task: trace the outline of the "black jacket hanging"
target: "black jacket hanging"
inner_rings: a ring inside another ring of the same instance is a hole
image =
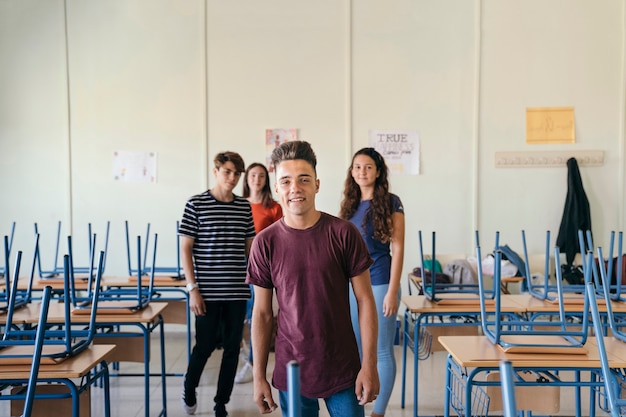
[[[580,247],[578,237],[578,230],[587,231],[591,231],[591,218],[589,202],[584,190],[577,162],[575,158],[571,158],[567,160],[568,174],[568,189],[562,218],[556,243],[562,253],[566,254],[567,265],[572,265],[575,255],[580,252]]]

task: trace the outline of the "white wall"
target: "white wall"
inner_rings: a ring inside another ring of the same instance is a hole
[[[32,223],[38,221],[42,232],[43,261],[50,264],[56,221],[63,220],[65,234],[74,233],[78,253],[84,250],[88,221],[101,237],[106,220],[112,221],[107,274],[122,275],[126,268],[123,220],[130,220],[132,236],[143,232],[148,221],[159,234],[159,265],[174,264],[174,228],[187,197],[212,186],[212,155],[226,149],[240,152],[246,162],[265,161],[263,141],[265,128],[298,127],[301,138],[311,142],[318,155],[321,186],[317,207],[336,215],[351,153],[368,144],[369,129],[416,129],[421,141],[421,176],[392,176],[392,190],[404,201],[407,223],[406,273],[417,264],[417,230],[438,232],[438,252],[474,252],[474,229],[480,230],[482,247],[490,247],[495,230],[501,230],[501,241],[519,249],[520,229],[526,229],[531,252],[543,251],[545,230],[552,230],[554,242],[563,210],[567,180],[567,168],[494,168],[495,151],[562,150],[605,150],[605,164],[580,170],[591,205],[596,242],[606,242],[610,230],[624,227],[624,1],[546,0],[450,0],[338,1],[296,2],[285,0],[252,1],[80,0],[2,0],[0,6],[0,186],[5,195],[0,210],[0,233],[8,233],[11,221],[17,221],[15,248],[31,253]],[[527,107],[575,106],[577,143],[569,145],[526,145],[525,140],[525,111]],[[158,152],[158,182],[154,184],[119,183],[112,180],[112,154],[115,149]]]

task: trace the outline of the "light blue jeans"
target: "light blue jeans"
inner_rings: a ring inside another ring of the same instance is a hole
[[[396,328],[396,315],[385,317],[383,313],[383,302],[389,287],[388,283],[383,285],[372,285],[375,300],[378,318],[378,334],[377,347],[378,363],[377,367],[380,383],[380,389],[378,397],[374,402],[373,413],[384,415],[390,399],[396,376],[396,362],[394,352],[394,343]],[[350,293],[350,302],[352,322],[360,353],[362,357],[362,347],[356,300],[351,288]],[[398,293],[398,303],[400,299],[400,290]]]
[[[327,398],[324,398],[325,403],[331,417],[364,417],[364,407],[359,404],[355,394],[355,388],[354,386],[339,392],[338,392]],[[314,399],[301,396],[301,417],[319,417],[319,400],[315,398]],[[283,417],[288,415],[288,393],[285,391],[279,391],[279,400]]]

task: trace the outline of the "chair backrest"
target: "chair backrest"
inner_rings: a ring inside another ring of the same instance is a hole
[[[36,392],[38,375],[40,366],[45,337],[46,325],[52,290],[50,286],[46,286],[44,289],[41,303],[40,312],[34,344],[34,349],[30,373],[27,388],[23,411],[21,417],[31,417]]]
[[[623,233],[618,231],[617,248],[617,254],[614,258],[615,235],[615,231],[611,231],[608,253],[599,251],[602,247],[598,245],[595,249],[598,251],[598,257],[594,260],[592,265],[596,287],[596,292],[601,292],[600,286],[609,286],[610,299],[617,301],[626,301],[622,294],[622,289],[626,290],[626,286],[622,285],[622,281],[624,273],[623,269],[624,265],[623,246]],[[594,251],[593,243],[591,233],[588,229],[584,235],[582,230],[579,230],[579,241],[581,246],[581,250]],[[588,266],[584,257],[583,267]],[[604,269],[604,275],[599,274],[602,269]]]
[[[54,278],[64,273],[63,265],[59,266],[58,264],[61,234],[61,220],[57,225],[57,229],[54,258],[54,263],[51,269],[43,270],[41,264],[41,251],[38,245],[36,249],[37,256],[37,267],[40,278]],[[85,266],[75,266],[73,249],[71,246],[71,236],[68,236],[68,252],[72,260],[74,267],[74,273],[79,274],[85,274],[94,271],[93,264],[94,260],[91,254],[96,253],[95,242],[96,233],[92,229],[92,224],[88,223],[87,227],[88,237],[87,241],[88,243],[89,265]],[[103,250],[105,254],[104,268],[106,265],[106,256],[108,248],[108,244],[110,231],[110,221],[107,220],[105,229],[104,246]],[[35,234],[39,234],[38,229],[38,224],[34,223]]]
[[[48,329],[45,334],[45,346],[57,346],[57,348],[46,349],[42,357],[56,362],[75,355],[84,350],[92,343],[96,329],[96,316],[100,291],[104,253],[101,252],[89,311],[90,317],[87,324],[83,321],[72,321],[70,289],[70,280],[72,276],[69,254],[64,256],[64,277],[63,304],[64,316],[63,323],[58,323],[54,329]],[[32,344],[36,333],[32,330],[16,329],[10,325],[8,318],[4,338],[0,343],[0,347],[27,345]],[[24,353],[9,354],[3,352],[4,358],[24,358]]]
[[[7,239],[7,240],[5,244],[5,251],[4,264],[0,266],[0,276],[6,275],[8,272],[9,265],[7,261],[8,256],[9,257],[12,246],[15,230],[16,222],[12,222],[11,231],[9,236],[4,238]]]
[[[603,285],[600,290],[606,307],[606,319],[614,337],[626,343],[626,333],[622,327],[618,326],[613,313],[612,300],[609,286]],[[607,281],[607,271],[602,267],[600,267],[600,275],[603,283]],[[598,246],[597,250],[599,259],[602,259],[602,248]],[[597,299],[598,290],[597,285],[593,287],[593,289]]]
[[[101,311],[131,312],[139,310],[147,306],[150,302],[155,294],[154,285],[154,276],[155,272],[154,268],[151,269],[150,276],[146,277],[141,266],[145,264],[142,260],[142,255],[143,249],[141,241],[141,236],[137,236],[137,260],[139,268],[135,270],[135,275],[130,278],[136,280],[136,286],[114,288],[110,288],[100,292],[98,309]],[[90,309],[92,297],[96,286],[88,285],[86,296],[80,296],[76,288],[74,280],[69,280],[71,287],[70,289],[71,299],[75,314]],[[158,235],[154,234],[152,261],[153,266],[156,258],[156,249],[158,241]]]
[[[36,250],[38,243],[39,235],[35,235],[35,249],[28,282],[26,289],[18,289],[18,283],[21,267],[22,251],[17,251],[14,268],[12,272],[13,277],[10,279],[11,272],[10,268],[6,268],[6,272],[3,276],[4,284],[4,291],[0,293],[0,311],[6,311],[12,314],[13,310],[27,304],[31,301],[32,289],[32,285],[34,277],[36,262]],[[7,249],[7,238],[5,235],[5,262],[9,266],[9,252]]]
[[[516,316],[504,318],[500,304],[501,294],[497,293],[495,297],[494,313],[488,313],[483,299],[481,296],[481,326],[486,337],[493,343],[499,345],[508,352],[542,352],[585,353],[584,345],[587,339],[589,319],[588,314],[588,299],[584,297],[582,314],[576,312],[578,316],[582,315],[581,323],[570,323],[569,319],[570,315],[566,314],[560,273],[557,269],[556,300],[558,304],[558,319],[549,321],[533,321],[533,318],[520,318]],[[494,278],[494,286],[501,284],[499,267],[500,253],[496,251],[496,258]],[[559,259],[560,253],[558,247],[554,250],[555,259]],[[479,267],[479,282],[482,288],[483,283],[482,274]],[[587,280],[591,280],[591,273],[588,269],[585,274]],[[480,248],[477,248],[477,256],[480,256]]]
[[[61,230],[61,220],[57,224],[57,228],[55,248],[54,259],[52,269],[48,269],[44,270],[41,265],[41,250],[39,245],[36,250],[37,256],[37,267],[40,278],[49,278],[57,276],[63,272],[62,267],[58,267],[58,257],[60,244]],[[34,225],[34,229],[35,235],[39,235],[38,225],[35,221]]]
[[[502,398],[504,417],[517,417],[518,415],[516,403],[515,388],[515,373],[512,365],[510,361],[504,360],[501,361],[499,366]]]
[[[176,227],[175,231],[176,241],[176,266],[157,266],[155,257],[151,267],[147,264],[148,256],[148,249],[150,245],[150,234],[151,224],[147,223],[146,231],[144,239],[145,240],[145,244],[141,250],[142,256],[138,256],[138,260],[143,259],[143,263],[138,263],[136,268],[132,267],[131,245],[130,241],[129,222],[125,221],[126,246],[128,271],[129,276],[135,276],[140,268],[144,275],[150,275],[153,271],[156,274],[162,274],[176,278],[184,278],[181,260],[181,255],[180,238],[178,231],[180,222],[176,221]],[[154,249],[156,252],[156,242],[154,245]]]
[[[126,247],[127,255],[128,275],[133,276],[139,272],[146,270],[146,265],[148,245],[151,224],[148,222],[146,227],[145,240],[146,244],[143,250],[143,255],[140,247],[138,258],[137,256],[137,268],[132,268],[132,264],[131,247],[130,240],[129,223],[126,219],[125,223],[125,227]],[[144,261],[143,265],[141,262],[142,258]]]
[[[589,302],[598,352],[600,358],[601,370],[604,383],[605,396],[608,403],[608,407],[612,417],[617,417],[626,415],[626,400],[620,398],[618,388],[623,385],[617,383],[616,379],[616,375],[610,367],[606,350],[606,346],[604,342],[604,331],[597,302],[596,294],[596,290],[593,282],[587,282],[587,287],[586,296]],[[609,302],[606,306],[610,306]]]
[[[418,233],[419,247],[420,265],[422,273],[422,287],[424,295],[430,300],[436,302],[448,301],[456,303],[462,303],[475,301],[478,302],[478,296],[480,289],[478,283],[469,283],[461,285],[453,282],[438,282],[434,279],[435,271],[430,271],[430,279],[427,279],[429,275],[427,275],[426,270],[435,268],[427,268],[424,255],[422,235],[421,230]],[[436,255],[436,233],[432,231],[431,261],[431,265],[436,265],[437,260]]]

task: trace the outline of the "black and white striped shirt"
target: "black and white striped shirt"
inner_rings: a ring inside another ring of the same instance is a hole
[[[247,261],[245,252],[246,246],[246,240],[254,238],[255,232],[251,210],[248,200],[235,195],[233,202],[222,202],[214,198],[208,190],[201,194],[191,197],[186,204],[179,230],[179,235],[194,238],[193,254],[195,278],[199,285],[199,289],[205,301],[242,300],[248,300],[251,295],[249,286],[245,282]]]

